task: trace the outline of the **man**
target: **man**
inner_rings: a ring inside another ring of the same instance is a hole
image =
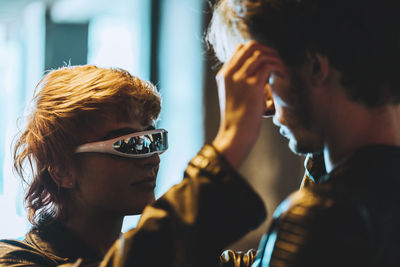
[[[301,192],[294,193],[277,208],[272,226],[261,242],[255,266],[400,266],[400,234],[400,200],[397,191],[400,175],[400,92],[396,65],[400,60],[400,25],[396,1],[348,0],[325,1],[311,0],[220,0],[216,6],[208,36],[219,58],[225,63],[217,76],[220,100],[221,124],[217,135],[211,145],[206,145],[189,164],[182,182],[145,210],[137,229],[124,235],[124,239],[115,245],[108,255],[110,260],[126,266],[211,266],[216,263],[214,256],[218,251],[257,225],[265,216],[261,203],[237,171],[260,133],[261,116],[270,115],[284,137],[289,138],[289,146],[295,153],[316,155],[322,161],[327,173],[310,177]],[[144,257],[149,250],[159,257]],[[238,259],[234,259],[236,266],[244,266]]]
[[[397,70],[400,59],[400,24],[397,1],[332,1],[290,0],[286,1],[252,0],[222,0],[216,5],[208,37],[218,56],[225,64],[217,75],[221,102],[222,117],[220,130],[212,145],[229,161],[233,168],[238,168],[258,135],[262,114],[271,114],[282,135],[289,139],[289,146],[292,151],[299,154],[323,155],[327,174],[320,177],[312,177],[315,183],[290,196],[276,210],[271,228],[260,243],[260,249],[254,266],[399,266],[400,234],[398,226],[400,222],[400,201],[397,191],[400,175],[400,94]],[[232,48],[241,43],[233,54]],[[261,100],[264,93],[266,108]],[[252,40],[259,42],[243,43]],[[267,95],[270,88],[272,96]]]

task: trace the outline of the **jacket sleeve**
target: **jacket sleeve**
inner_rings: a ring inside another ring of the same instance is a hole
[[[145,209],[139,222],[138,227],[126,233],[115,243],[106,256],[101,266],[172,266],[176,267],[185,266],[217,266],[219,256],[223,248],[259,225],[266,218],[266,212],[262,201],[241,176],[229,166],[228,162],[211,146],[206,145],[188,165],[182,182],[174,186],[163,196],[150,206]]]

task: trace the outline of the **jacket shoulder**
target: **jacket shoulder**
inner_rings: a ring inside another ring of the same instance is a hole
[[[23,241],[14,240],[10,239],[0,240],[0,266],[54,266],[57,264],[49,258],[39,250],[30,245]]]
[[[359,259],[366,259],[370,248],[367,223],[363,214],[363,207],[346,194],[335,195],[335,191],[328,187],[305,188],[300,192],[293,193],[276,209],[273,221],[262,248],[263,254],[263,261],[273,266],[277,265],[281,266],[368,266],[367,261],[365,265]]]

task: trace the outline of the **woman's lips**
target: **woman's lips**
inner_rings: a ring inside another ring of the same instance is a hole
[[[156,177],[146,177],[138,181],[136,181],[132,183],[131,182],[131,186],[135,186],[146,185],[148,186],[155,187],[156,183]]]

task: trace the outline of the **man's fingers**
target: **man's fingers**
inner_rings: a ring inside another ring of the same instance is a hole
[[[278,57],[278,55],[275,50],[274,50],[253,41],[251,42],[250,42],[245,45],[238,47],[236,51],[230,60],[226,63],[224,67],[226,67],[225,70],[228,74],[232,74],[242,67],[242,66],[247,59],[252,56],[256,50],[258,50],[264,54],[267,54],[271,56],[275,56]]]
[[[257,84],[259,86],[265,86],[268,82],[269,84],[269,79],[272,73],[277,73],[281,75],[286,75],[286,74],[280,65],[281,64],[274,64],[268,63],[266,64],[262,64],[258,73],[256,74],[258,75]]]
[[[272,57],[268,55],[262,54],[261,52],[257,51],[255,51],[253,56],[246,61],[243,65],[240,71],[247,76],[252,76],[257,73],[260,69],[261,65],[266,64],[271,64],[281,68],[281,72],[285,73],[285,68],[284,64],[279,58],[274,56]]]

